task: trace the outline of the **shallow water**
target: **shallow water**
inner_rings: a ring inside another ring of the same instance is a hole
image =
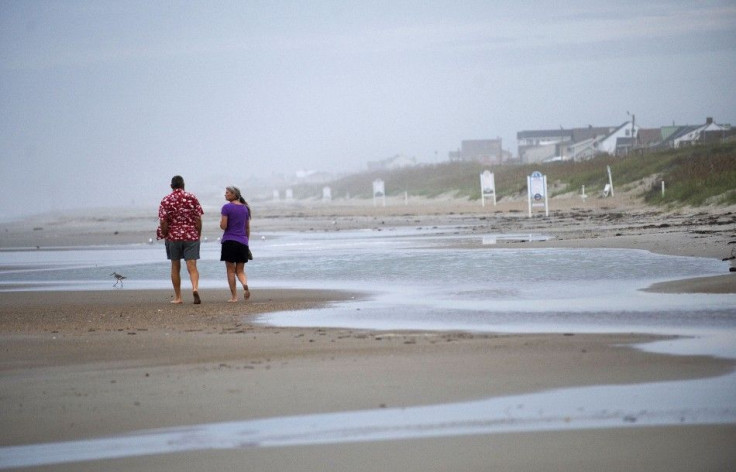
[[[266,314],[258,322],[284,326],[309,326],[383,329],[461,330],[499,332],[640,332],[682,335],[682,339],[648,344],[641,349],[672,354],[702,354],[736,358],[736,294],[653,294],[640,290],[660,281],[728,273],[728,264],[710,259],[655,255],[644,251],[616,249],[526,249],[521,242],[508,249],[490,245],[474,249],[453,249],[470,237],[479,244],[484,235],[460,236],[445,228],[421,229],[414,228],[401,230],[271,234],[250,243],[256,259],[246,266],[252,290],[262,287],[343,289],[368,292],[368,298],[336,303],[322,309]],[[264,447],[401,439],[448,435],[655,425],[736,423],[736,373],[712,379],[635,385],[574,388],[470,402],[417,407],[299,416],[145,431],[119,437],[66,443],[0,448],[0,467],[168,453],[185,450]],[[111,271],[126,274],[125,288],[169,288],[169,267],[161,244],[149,245],[0,252],[0,290],[74,289],[112,289]],[[201,287],[227,288],[217,242],[202,244]]]
[[[712,259],[660,255],[638,250],[616,249],[529,249],[522,242],[506,246],[480,245],[482,238],[503,239],[503,235],[458,235],[455,228],[434,227],[316,233],[312,232],[267,234],[250,241],[256,259],[246,266],[252,290],[262,287],[295,288],[325,288],[367,292],[368,296],[354,301],[335,303],[323,309],[265,314],[258,321],[274,325],[393,329],[458,330],[504,332],[595,332],[634,331],[685,334],[712,332],[729,332],[736,329],[736,294],[658,294],[640,290],[655,282],[728,273],[728,263]],[[64,290],[113,289],[113,270],[126,276],[125,289],[170,288],[169,266],[162,243],[74,248],[50,248],[0,251],[0,290]],[[201,288],[226,288],[223,265],[219,260],[219,242],[203,242],[199,264]],[[478,247],[464,249],[470,241]],[[545,235],[528,235],[533,240]],[[184,286],[188,282],[183,268]]]
[[[0,447],[0,468],[5,468],[118,458],[189,451],[223,449],[246,449],[409,439],[478,434],[493,434],[530,431],[553,431],[670,425],[723,424],[736,423],[733,382],[723,377],[695,382],[669,382],[641,385],[636,389],[624,386],[607,386],[567,389],[469,402],[394,409],[384,409],[282,417],[141,431],[118,437],[22,446]]]

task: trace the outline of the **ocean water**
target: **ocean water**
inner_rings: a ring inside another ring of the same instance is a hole
[[[728,264],[714,259],[668,256],[627,249],[530,249],[521,242],[503,247],[481,244],[481,240],[502,239],[505,235],[461,235],[453,228],[434,227],[330,232],[290,232],[256,235],[250,243],[256,259],[246,265],[250,287],[338,289],[363,293],[353,301],[334,303],[322,309],[266,314],[257,321],[278,326],[307,326],[382,329],[464,330],[494,332],[596,332],[637,331],[670,334],[725,332],[736,329],[736,294],[659,294],[641,290],[659,281],[724,274],[728,272]],[[115,246],[0,250],[0,291],[53,289],[74,290],[110,290],[170,288],[169,266],[162,243]],[[224,264],[219,261],[219,242],[202,242],[199,265],[201,290],[226,287]],[[113,270],[126,276],[123,288],[114,288]],[[186,269],[182,269],[183,285],[187,285]]]
[[[702,354],[736,359],[736,294],[663,294],[641,291],[655,282],[728,273],[728,264],[712,259],[656,255],[645,251],[617,249],[529,249],[521,242],[504,248],[480,245],[481,240],[503,239],[503,235],[460,235],[452,228],[405,228],[367,231],[261,234],[250,242],[256,259],[246,266],[252,291],[260,287],[344,289],[364,294],[351,301],[333,303],[322,309],[273,313],[261,316],[257,322],[280,326],[339,327],[388,330],[409,329],[490,332],[637,332],[678,335],[682,338],[643,345],[640,349],[677,355]],[[736,423],[736,373],[711,379],[618,386],[603,386],[563,389],[470,402],[265,419],[136,432],[124,436],[81,441],[0,448],[0,468],[167,453],[188,450],[290,446],[508,432],[672,425]],[[170,287],[169,266],[161,244],[64,249],[58,248],[0,251],[0,291],[51,289],[83,290],[96,289],[120,290]],[[217,242],[202,243],[201,288],[227,288]],[[113,288],[112,270],[126,275],[125,288]]]
[[[728,265],[722,261],[700,258],[664,256],[643,251],[618,249],[528,249],[521,242],[512,249],[487,246],[470,249],[458,249],[462,240],[472,237],[441,234],[418,235],[404,230],[395,232],[359,232],[322,235],[291,235],[270,243],[263,262],[263,284],[277,286],[285,283],[300,287],[345,289],[368,292],[368,298],[307,312],[274,313],[261,318],[264,322],[276,325],[347,327],[373,329],[453,329],[502,332],[613,331],[630,331],[635,327],[655,329],[735,327],[736,295],[688,294],[659,294],[641,291],[655,282],[728,273]]]
[[[665,329],[735,327],[736,295],[690,294],[660,294],[641,291],[655,282],[728,273],[728,263],[712,259],[658,255],[644,251],[620,249],[530,249],[519,243],[509,246],[479,245],[487,235],[456,235],[452,228],[406,228],[380,231],[371,230],[318,233],[313,232],[266,234],[253,238],[251,246],[256,258],[246,266],[252,291],[260,287],[340,289],[365,293],[365,297],[307,312],[275,313],[261,317],[262,322],[276,325],[350,327],[373,329],[457,329],[477,331],[528,331]],[[64,289],[68,290],[113,289],[113,270],[126,276],[123,289],[170,288],[169,267],[162,243],[76,248],[52,248],[0,251],[0,290]],[[219,242],[203,242],[199,266],[202,288],[226,288],[224,264],[219,261]],[[188,282],[186,270],[182,269],[184,287]],[[475,248],[466,248],[475,241]]]

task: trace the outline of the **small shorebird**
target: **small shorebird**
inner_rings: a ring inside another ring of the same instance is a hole
[[[109,274],[112,276],[117,280],[113,286],[114,287],[118,285],[119,282],[121,288],[122,286],[123,288],[123,280],[128,278],[116,272],[111,273],[113,274]]]

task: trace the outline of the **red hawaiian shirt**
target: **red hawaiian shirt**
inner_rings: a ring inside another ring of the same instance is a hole
[[[199,240],[200,236],[197,230],[197,222],[204,212],[196,196],[181,189],[175,189],[172,193],[163,198],[160,205],[158,215],[160,220],[168,222],[168,235],[163,235],[160,226],[157,231],[157,238],[173,241],[195,241]]]

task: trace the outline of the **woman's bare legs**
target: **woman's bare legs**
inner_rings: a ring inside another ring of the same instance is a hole
[[[227,301],[232,302],[238,302],[236,280],[236,263],[230,262],[225,262],[227,275],[228,284],[231,292],[231,298]]]
[[[238,279],[243,287],[244,291],[244,299],[247,300],[250,298],[250,292],[248,288],[247,281],[247,277],[244,268],[246,263],[242,262],[238,262],[236,265],[236,274]]]
[[[237,262],[239,263],[225,262],[226,266],[228,283],[232,297],[227,301],[232,302],[238,302],[236,278],[240,282],[244,290],[244,298],[247,300],[250,296],[247,284],[247,277],[244,270],[245,263]]]

